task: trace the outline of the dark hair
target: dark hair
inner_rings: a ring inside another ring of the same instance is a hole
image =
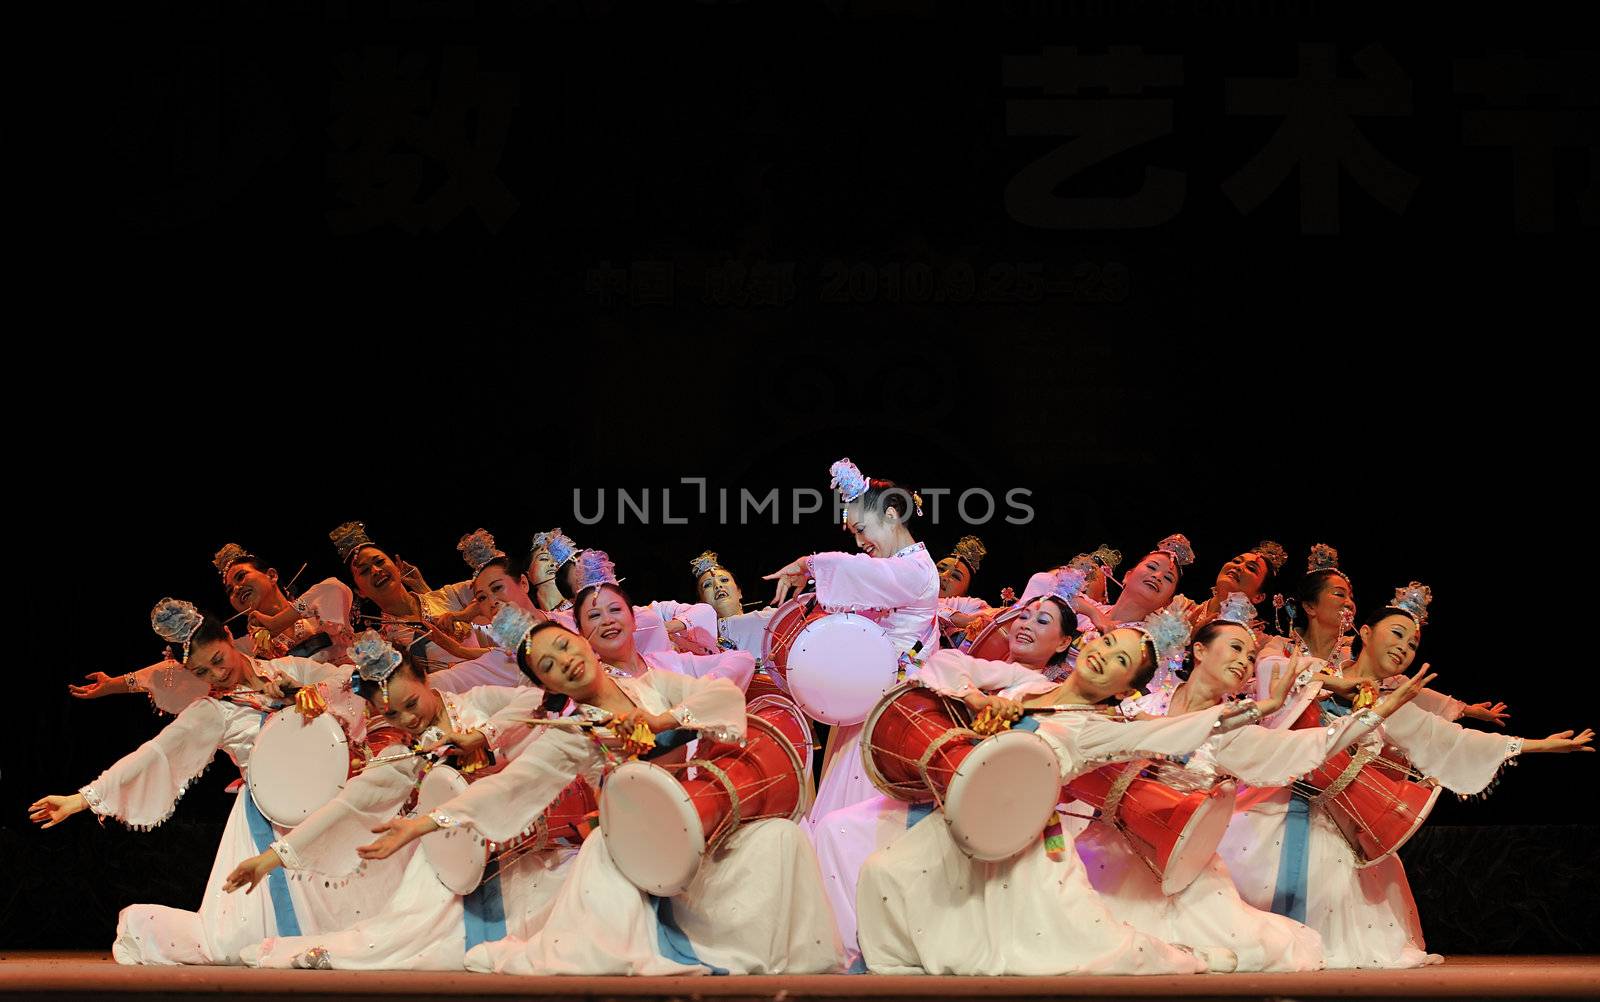
[[[188,642],[188,648],[192,652],[204,644],[219,642],[230,642],[230,636],[227,628],[223,621],[211,613],[200,610],[202,618],[201,622],[191,635]]]
[[[487,562],[475,571],[470,582],[475,585],[477,579],[482,573],[490,568],[498,568],[505,572],[513,581],[526,574],[529,564],[517,560],[509,555],[495,558]]]
[[[1307,573],[1301,580],[1294,596],[1298,606],[1302,609],[1315,604],[1326,590],[1330,579],[1337,577],[1349,583],[1349,577],[1338,569],[1329,567]]]
[[[1140,667],[1128,683],[1129,688],[1137,690],[1142,693],[1146,692],[1146,687],[1153,678],[1158,667],[1159,653],[1152,638],[1147,634],[1142,633],[1141,651],[1146,653],[1147,657],[1141,661]],[[1108,702],[1118,702],[1113,698]]]
[[[560,629],[575,636],[579,635],[554,619],[548,619],[537,624],[527,633],[515,652],[515,660],[520,672],[535,685],[542,686],[527,659],[528,645],[532,638],[541,632],[553,628]],[[567,695],[546,690],[542,706],[546,712],[555,713],[564,708],[569,699]]]
[[[609,588],[617,593],[625,605],[632,609],[631,600],[625,591],[618,584],[602,583],[588,586],[578,591],[573,600],[572,614],[575,622],[579,619],[582,603],[592,594],[596,593],[603,588]]]
[[[905,523],[913,509],[913,492],[897,485],[894,481],[872,479],[868,481],[869,487],[855,501],[846,503],[859,506],[862,510],[880,517],[887,511],[892,510],[897,513],[900,520]]]
[[[1416,623],[1416,617],[1406,610],[1392,605],[1385,605],[1370,612],[1359,621],[1358,626],[1371,628],[1375,629],[1380,622],[1389,617],[1397,615],[1404,616]],[[1352,657],[1359,657],[1363,645],[1358,631],[1352,640],[1351,651]],[[1417,623],[1419,630],[1422,624]]]
[[[1055,602],[1062,611],[1063,635],[1070,636],[1075,642],[1081,634],[1077,629],[1077,613],[1059,597],[1054,595],[1045,595],[1042,599]],[[1072,645],[1070,642],[1066,647],[1052,655],[1046,665],[1055,666],[1065,661],[1072,652]]]
[[[1262,581],[1259,592],[1264,595],[1268,593],[1270,586],[1276,581],[1277,573],[1271,561],[1267,560],[1259,551],[1252,549],[1240,551],[1237,556],[1242,556],[1247,553],[1255,555],[1256,559],[1260,561],[1264,569]]]
[[[402,658],[390,678],[402,673],[408,675],[416,682],[426,684],[428,674],[424,668],[404,650],[397,648]],[[352,673],[351,688],[353,693],[369,701],[384,690],[380,685],[362,679],[357,671]]]
[[[1250,632],[1250,628],[1228,620],[1214,619],[1195,631],[1186,646],[1184,664],[1177,671],[1179,678],[1186,681],[1193,670],[1193,649],[1195,645],[1209,645],[1225,627],[1233,626],[1245,629]]]
[[[572,568],[576,566],[576,557],[557,567],[553,580],[560,595],[566,600],[576,605],[575,595],[570,583],[569,574]]]

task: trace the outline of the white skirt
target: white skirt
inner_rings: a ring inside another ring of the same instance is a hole
[[[861,743],[864,724],[834,726],[828,741],[838,749],[827,762],[812,807],[807,816],[807,827],[814,827],[817,821],[833,811],[852,806],[879,797],[880,793],[867,776],[862,759]]]
[[[741,826],[715,854],[707,857],[687,891],[670,899],[656,899],[631,884],[616,866],[600,833],[587,838],[556,898],[543,930],[525,939],[513,937],[473,948],[465,960],[470,971],[537,975],[809,974],[834,972],[841,968],[839,944],[810,843],[796,824],[782,819],[766,819]]]
[[[1418,914],[1401,862],[1396,855],[1365,869],[1356,869],[1354,853],[1324,810],[1312,808],[1309,827],[1305,923],[1321,936],[1326,967],[1396,969],[1418,967],[1442,962],[1442,956],[1427,953]],[[1248,808],[1236,813],[1218,850],[1243,900],[1257,909],[1271,910],[1276,887],[1289,793],[1253,791]]]
[[[1063,860],[1050,860],[1041,839],[1013,858],[999,862],[976,862],[960,851],[941,817],[929,816],[870,858],[862,868],[856,898],[859,942],[867,968],[881,974],[984,975],[1147,974],[1201,973],[1208,968],[1198,956],[1120,922],[1098,897],[1069,841]]]
[[[857,943],[856,896],[859,873],[866,860],[875,852],[885,848],[906,832],[913,807],[905,802],[880,795],[872,799],[830,812],[815,823],[811,833],[826,893],[845,954],[846,967],[855,968],[861,952]],[[918,820],[928,812],[928,804],[916,808]]]
[[[1076,845],[1090,882],[1115,917],[1164,941],[1202,948],[1224,948],[1236,954],[1238,972],[1314,971],[1323,967],[1321,942],[1317,933],[1299,922],[1251,906],[1242,900],[1223,861],[1216,854],[1188,887],[1172,896],[1164,894],[1159,880],[1144,860],[1135,854],[1123,836],[1105,824],[1094,823],[1076,838]]]
[[[311,967],[310,950],[322,950],[327,967],[338,970],[464,970],[467,947],[466,899],[443,886],[424,853],[413,843],[405,873],[387,908],[380,914],[340,931],[323,934],[271,938],[242,952],[245,964],[266,968]],[[526,939],[540,929],[577,854],[577,848],[556,847],[546,852],[524,854],[486,881],[478,894],[498,893],[503,906],[504,934]],[[347,887],[370,878],[355,877]]]
[[[251,833],[249,791],[240,791],[229,814],[198,911],[146,904],[129,905],[120,912],[112,954],[122,964],[240,964],[242,950],[280,932],[280,919],[297,924],[301,933],[342,928],[381,911],[399,882],[402,861],[382,861],[359,889],[333,888],[323,881],[295,880],[279,871],[250,893],[240,890],[230,894],[222,890],[225,879],[239,863],[261,852],[286,831],[270,825],[262,840]]]

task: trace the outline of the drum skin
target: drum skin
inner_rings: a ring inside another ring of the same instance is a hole
[[[266,719],[254,744],[246,772],[250,794],[263,815],[279,827],[292,828],[339,794],[347,783],[351,766],[348,740],[336,717],[327,711],[309,720],[292,706],[274,712]]]

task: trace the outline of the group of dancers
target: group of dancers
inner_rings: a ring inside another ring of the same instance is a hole
[[[1332,547],[1316,546],[1295,581],[1284,548],[1266,541],[1223,562],[1202,602],[1179,594],[1195,556],[1184,535],[1168,536],[1127,567],[1109,546],[1033,575],[1022,595],[985,603],[971,590],[986,549],[970,535],[938,562],[913,534],[921,499],[842,460],[829,470],[855,550],[808,553],[763,576],[773,601],[748,603],[735,574],[709,550],[689,562],[694,601],[634,603],[609,556],[550,529],[514,558],[481,528],[458,543],[470,576],[439,589],[351,521],[329,533],[345,574],[295,592],[270,563],[231,543],[214,556],[232,619],[168,598],[151,615],[167,654],[150,667],[71,686],[80,699],[141,692],[174,719],[75,793],[39,798],[29,816],[46,829],[84,811],[142,829],[161,824],[221,750],[243,774],[198,909],[132,904],[121,910],[112,952],[119,963],[483,971],[533,975],[903,973],[974,975],[1146,974],[1412,967],[1432,963],[1394,839],[1379,829],[1427,815],[1410,790],[1482,794],[1523,754],[1593,750],[1591,729],[1534,739],[1508,736],[1503,702],[1466,703],[1435,690],[1428,664],[1415,667],[1432,593],[1416,581],[1361,604]],[[310,768],[267,739],[315,727],[342,758],[332,787],[313,787]],[[864,674],[849,644],[890,659],[871,716],[836,711],[827,691],[860,689]],[[790,800],[771,795],[788,775],[740,788],[741,753],[758,747],[804,774]],[[893,756],[885,719],[950,720],[956,725]],[[953,748],[997,750],[978,768],[938,770]],[[974,827],[1022,836],[983,852]],[[682,843],[695,854],[676,877],[666,858]],[[822,622],[850,627],[810,642],[801,631]],[[1349,799],[1363,792],[1381,803],[1364,821]],[[661,802],[660,821],[625,805]],[[443,859],[470,863],[461,880]]]

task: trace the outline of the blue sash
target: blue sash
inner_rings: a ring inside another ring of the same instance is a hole
[[[684,965],[706,966],[710,969],[711,974],[725,976],[731,973],[726,969],[707,964],[698,957],[691,942],[678,926],[672,913],[671,898],[650,896],[658,918],[658,948],[661,954],[668,959]]]
[[[501,883],[498,861],[491,859],[486,867],[483,880],[479,887],[463,899],[463,914],[465,933],[465,946],[468,951],[478,945],[503,939],[507,934]]]
[[[285,937],[302,935],[293,907],[287,879],[282,867],[273,870],[266,879],[267,887],[273,908],[278,936]],[[258,852],[265,852],[275,839],[275,832],[270,822],[262,815],[247,787],[238,794],[245,799],[245,812],[252,841]]]
[[[1303,923],[1306,919],[1306,904],[1309,858],[1310,796],[1296,788],[1292,788],[1291,799],[1287,807],[1278,872],[1271,909],[1275,913]],[[1335,716],[1346,716],[1351,710],[1332,700],[1323,700],[1318,706],[1323,712]]]

